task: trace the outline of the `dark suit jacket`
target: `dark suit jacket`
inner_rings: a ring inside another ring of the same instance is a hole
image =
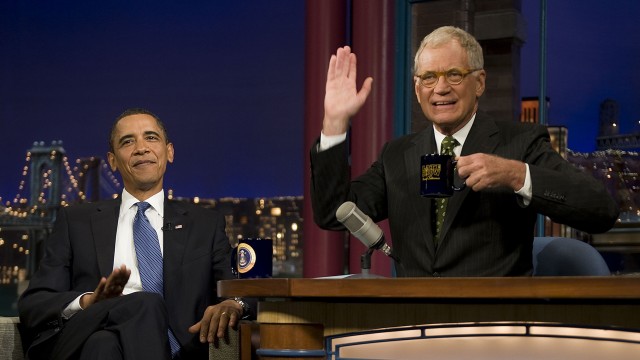
[[[343,230],[343,226],[335,219],[335,211],[344,201],[352,201],[376,222],[388,218],[394,250],[402,265],[397,267],[398,276],[513,276],[530,274],[532,270],[532,245],[536,213],[542,213],[555,221],[591,233],[608,231],[616,221],[619,211],[617,205],[602,184],[564,160],[550,145],[548,132],[544,126],[495,121],[486,115],[478,113],[460,154],[487,153],[528,163],[532,181],[533,197],[529,206],[524,207],[520,197],[508,188],[490,189],[477,192],[467,188],[449,198],[440,244],[436,250],[433,239],[432,199],[420,197],[420,155],[437,152],[432,125],[420,132],[399,138],[385,144],[379,157],[365,173],[351,182],[349,176],[348,151],[345,142],[319,153],[316,146],[311,150],[311,195],[315,221],[322,229]]]
[[[27,337],[36,336],[34,344],[44,340],[55,332],[55,328],[62,326],[61,311],[74,299],[83,293],[93,291],[102,277],[106,277],[112,272],[114,259],[116,231],[121,200],[107,201],[61,208],[52,233],[45,243],[45,251],[38,270],[31,280],[28,288],[21,297],[18,304],[21,321],[28,331]],[[232,278],[230,263],[230,245],[225,232],[225,218],[217,212],[186,203],[173,202],[165,200],[164,222],[170,230],[164,230],[164,281],[165,299],[171,328],[179,341],[187,349],[200,346],[197,337],[188,332],[188,328],[200,320],[206,307],[218,302],[216,294],[216,280]]]

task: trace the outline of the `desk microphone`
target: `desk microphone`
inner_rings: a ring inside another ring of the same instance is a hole
[[[347,201],[340,206],[336,212],[336,218],[356,237],[368,248],[380,250],[386,255],[391,257],[397,261],[396,257],[392,255],[392,249],[385,241],[383,233],[379,226],[372,221],[370,217],[363,213],[353,202]]]

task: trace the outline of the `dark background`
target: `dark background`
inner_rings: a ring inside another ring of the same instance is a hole
[[[188,1],[111,1],[105,2],[9,0],[0,2],[0,197],[7,202],[16,194],[26,153],[34,141],[62,140],[70,160],[107,153],[107,135],[113,119],[127,107],[147,107],[165,120],[176,149],[176,162],[169,167],[164,188],[173,188],[175,196],[216,198],[297,195],[303,194],[303,162],[308,150],[303,148],[304,0]],[[552,103],[548,123],[569,127],[569,148],[578,151],[594,151],[600,102],[607,98],[619,101],[622,133],[633,131],[640,117],[636,104],[640,101],[640,2],[632,0],[605,2],[593,0],[548,1],[548,93]],[[539,23],[539,0],[523,0],[523,14],[527,23],[527,41],[522,50],[522,96],[538,96]]]

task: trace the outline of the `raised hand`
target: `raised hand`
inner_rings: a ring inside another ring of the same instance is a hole
[[[349,119],[358,112],[366,100],[371,90],[373,79],[369,77],[365,79],[359,92],[356,87],[357,61],[356,55],[352,53],[349,45],[342,48],[338,48],[336,54],[331,56],[327,74],[326,90],[324,104],[323,134],[328,135],[336,135],[344,133],[347,131]]]
[[[130,276],[131,272],[125,265],[121,265],[121,268],[115,268],[108,278],[102,278],[93,293],[83,295],[80,300],[80,304],[83,309],[85,309],[95,303],[110,298],[120,296]]]

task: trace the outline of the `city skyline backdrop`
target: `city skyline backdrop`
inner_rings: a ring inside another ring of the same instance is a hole
[[[106,155],[107,137],[113,119],[127,107],[147,107],[166,122],[176,149],[176,161],[168,169],[165,186],[181,197],[266,197],[303,194],[303,161],[309,150],[303,148],[304,36],[304,0],[224,2],[198,1],[183,3],[120,0],[106,3],[60,2],[3,2],[0,6],[0,145],[0,197],[7,202],[16,194],[26,153],[35,141],[62,140],[69,158]],[[569,130],[569,149],[586,152],[595,150],[600,102],[608,98],[616,100],[620,107],[621,133],[634,131],[640,116],[634,104],[640,100],[640,72],[636,68],[640,53],[640,27],[634,15],[640,10],[640,1],[622,0],[613,7],[596,0],[580,1],[548,2],[547,51],[548,96],[551,100],[549,125],[565,125]],[[527,41],[522,48],[521,97],[538,96],[539,1],[524,0],[522,12],[527,26]]]

